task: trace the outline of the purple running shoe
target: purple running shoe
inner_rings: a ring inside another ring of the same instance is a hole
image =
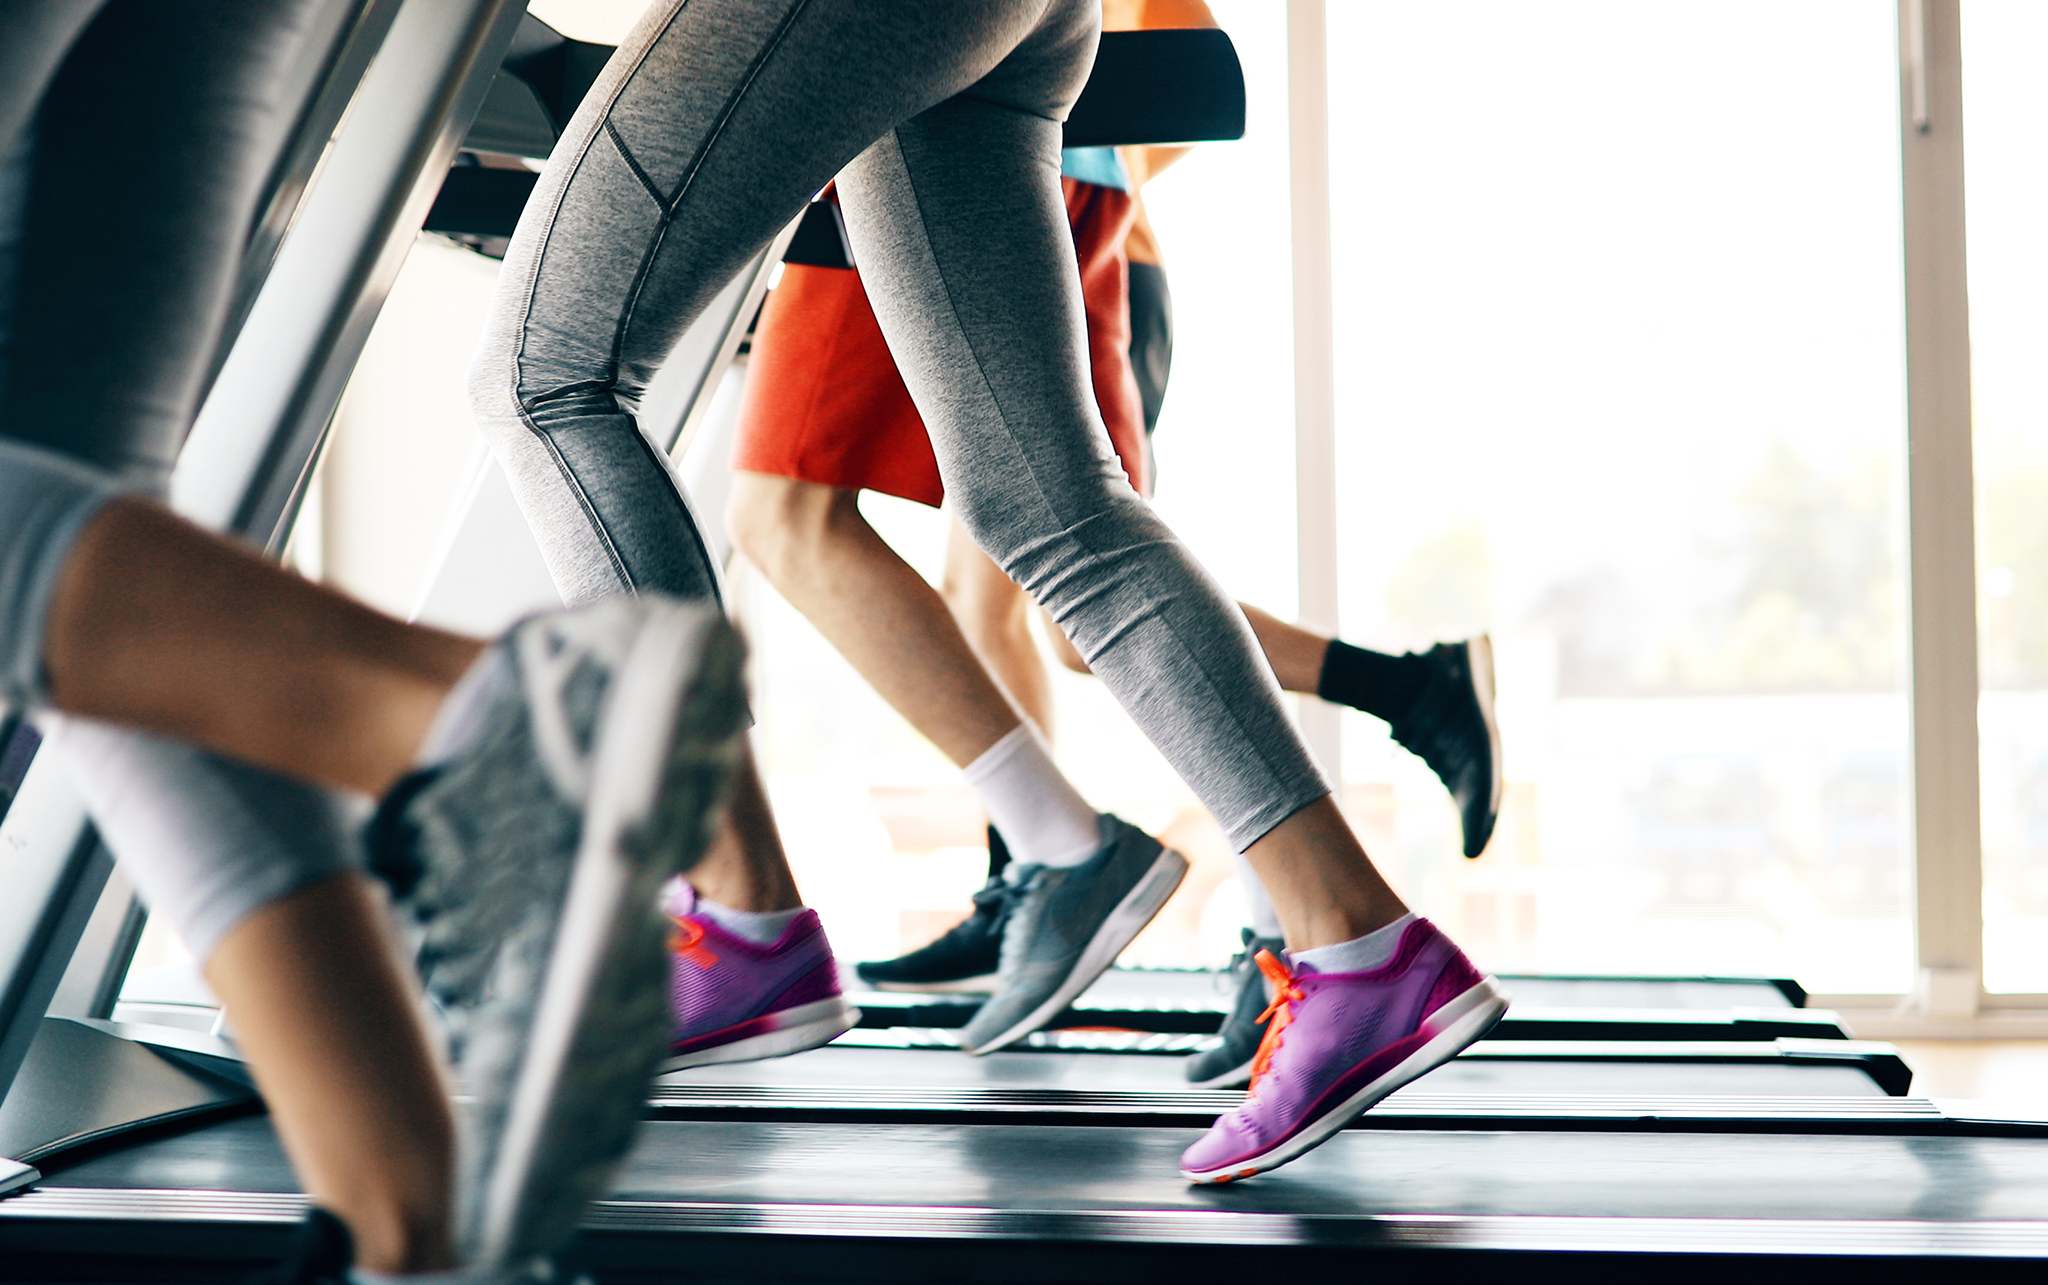
[[[773,945],[762,945],[729,932],[696,910],[696,891],[682,882],[666,907],[677,929],[671,940],[671,997],[676,1026],[662,1073],[708,1064],[749,1061],[789,1055],[824,1045],[855,1025],[860,1013],[843,999],[836,961],[815,911],[804,909]]]
[[[1182,1156],[1182,1176],[1195,1183],[1224,1183],[1273,1169],[1312,1149],[1396,1089],[1446,1061],[1486,1034],[1507,1010],[1508,997],[1494,979],[1481,974],[1431,922],[1418,918],[1406,929],[1393,959],[1378,969],[1351,974],[1320,974],[1305,968],[1294,972],[1267,950],[1255,957],[1275,990],[1266,1034],[1252,1065],[1252,1080],[1245,1102],[1224,1115]]]

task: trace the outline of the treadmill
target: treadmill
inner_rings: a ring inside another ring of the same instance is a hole
[[[656,1082],[641,1143],[610,1196],[591,1210],[579,1252],[597,1279],[1165,1281],[1231,1269],[1403,1273],[1492,1269],[1571,1278],[1742,1272],[1789,1279],[1838,1266],[1868,1278],[1923,1274],[1945,1259],[1974,1274],[2018,1278],[2048,1256],[2048,1121],[1981,1118],[1910,1094],[1910,1071],[1890,1046],[1858,1041],[1792,984],[1761,979],[1507,978],[1519,1004],[1490,1039],[1394,1096],[1314,1152],[1253,1182],[1196,1189],[1178,1179],[1177,1153],[1237,1095],[1187,1089],[1177,1059],[1212,1039],[1229,996],[1215,973],[1115,969],[1023,1048],[975,1060],[957,1053],[962,997],[860,993],[865,1023],[833,1046],[781,1061],[698,1068]],[[35,762],[33,733],[15,728],[0,755],[0,839],[18,895],[0,910],[0,1152],[0,1277],[44,1280],[227,1281],[275,1259],[305,1205],[231,1042],[205,1007],[120,998],[142,917],[60,777]],[[308,70],[300,138],[253,239],[240,331],[221,363],[173,492],[182,511],[281,550],[337,396],[413,233],[425,225],[490,246],[532,184],[499,158],[542,155],[607,51],[558,38],[501,0],[336,0],[326,15],[328,58]],[[1069,141],[1115,143],[1230,136],[1242,127],[1242,85],[1220,33],[1135,33],[1109,39]],[[738,277],[681,345],[644,420],[675,451],[699,424],[781,255],[831,255],[831,229],[816,210]],[[489,469],[479,469],[443,564],[456,576],[491,518]]]

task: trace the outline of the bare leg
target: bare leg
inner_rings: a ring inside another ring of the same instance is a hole
[[[1283,690],[1317,696],[1324,662],[1331,639],[1279,619],[1256,607],[1239,603],[1251,626]]]
[[[274,770],[377,795],[405,773],[447,692],[483,649],[481,642],[398,622],[197,528],[151,502],[124,498],[107,505],[88,523],[69,556],[50,607],[44,659],[52,702],[57,708],[196,743]]]
[[[205,977],[235,1017],[237,1038],[248,1059],[286,1150],[312,1201],[343,1219],[356,1241],[357,1265],[376,1272],[430,1271],[454,1266],[449,1223],[455,1141],[447,1091],[420,1018],[412,979],[388,933],[380,895],[363,876],[349,874],[323,881],[256,911],[227,934],[206,962]]]
[[[954,518],[950,522],[942,596],[969,645],[1019,709],[1050,739],[1053,735],[1053,702],[1048,673],[1029,623],[1036,604],[973,541]]]
[[[1375,869],[1331,796],[1326,795],[1294,813],[1247,848],[1245,853],[1275,904],[1289,949],[1298,951],[1350,940],[1389,924],[1407,912],[1407,907]]]
[[[857,509],[856,493],[770,475],[743,473],[736,475],[730,518],[735,543],[789,601],[812,622],[884,699],[955,763],[965,768],[1021,724],[1021,718],[965,639],[939,594],[870,528]]]
[[[750,752],[736,775],[724,822],[705,856],[691,870],[686,878],[702,897],[737,910],[767,912],[797,909],[803,904],[787,860],[755,760]]]

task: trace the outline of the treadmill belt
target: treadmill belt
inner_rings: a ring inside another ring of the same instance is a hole
[[[1759,979],[1595,977],[1502,974],[1500,980],[1519,1004],[1549,1007],[1724,1010],[1734,1008],[1793,1008],[1786,989],[1799,990],[1792,983]],[[1104,973],[1081,997],[1081,1002],[1112,1006],[1122,1004],[1176,1005],[1227,1010],[1235,994],[1235,983],[1228,973],[1204,970],[1114,968]],[[864,992],[864,997],[893,994],[903,998],[911,992]]]
[[[1743,1274],[1812,1279],[1814,1253],[1888,1258],[1969,1255],[1975,1280],[1996,1260],[2048,1256],[2048,1145],[2028,1137],[1592,1133],[1477,1130],[1342,1134],[1283,1170],[1228,1187],[1191,1187],[1177,1176],[1176,1157],[1193,1135],[1188,1129],[650,1123],[610,1197],[591,1212],[586,1252],[601,1281],[676,1271],[767,1279],[1168,1279],[1169,1271],[1223,1270],[1262,1260],[1188,1257],[1247,1246],[1329,1253],[1507,1250],[1578,1255],[1572,1279],[1640,1277],[1647,1267],[1630,1255],[1706,1256],[1753,1255]],[[286,1164],[262,1119],[229,1122],[85,1161],[50,1177],[44,1190],[0,1203],[0,1254],[44,1252],[92,1218],[102,1237],[140,1252],[193,1253],[206,1227],[281,1230],[300,1208]]]
[[[1724,1095],[1878,1097],[1886,1092],[1858,1060],[1807,1060],[1782,1054],[1775,1045],[1739,1046],[1716,1044],[1646,1046],[1676,1050],[1656,1060],[1644,1055],[1645,1045],[1535,1045],[1487,1041],[1418,1080],[1404,1092],[1432,1094],[1505,1094]],[[663,1076],[652,1097],[662,1108],[715,1101],[721,1088],[784,1089],[794,1102],[807,1090],[871,1089],[897,1091],[1033,1089],[1104,1095],[1120,1093],[1193,1095],[1177,1059],[1101,1054],[1000,1053],[978,1058],[948,1052],[830,1046],[798,1056],[767,1061],[699,1067]],[[1225,1110],[1241,1098],[1241,1092],[1211,1091],[1211,1112]]]

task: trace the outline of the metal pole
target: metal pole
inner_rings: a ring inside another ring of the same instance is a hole
[[[1906,484],[1909,534],[1910,690],[1918,979],[1915,1003],[1929,1017],[1968,1018],[1978,1009],[1982,971],[1982,899],[1971,383],[1964,205],[1964,167],[1959,0],[1902,0],[1899,6],[1908,403]]]
[[[1292,267],[1298,593],[1298,620],[1305,628],[1334,635],[1339,622],[1339,599],[1331,216],[1325,0],[1287,0],[1289,166]],[[1340,710],[1312,699],[1301,702],[1300,720],[1306,740],[1341,796],[1342,778]]]

